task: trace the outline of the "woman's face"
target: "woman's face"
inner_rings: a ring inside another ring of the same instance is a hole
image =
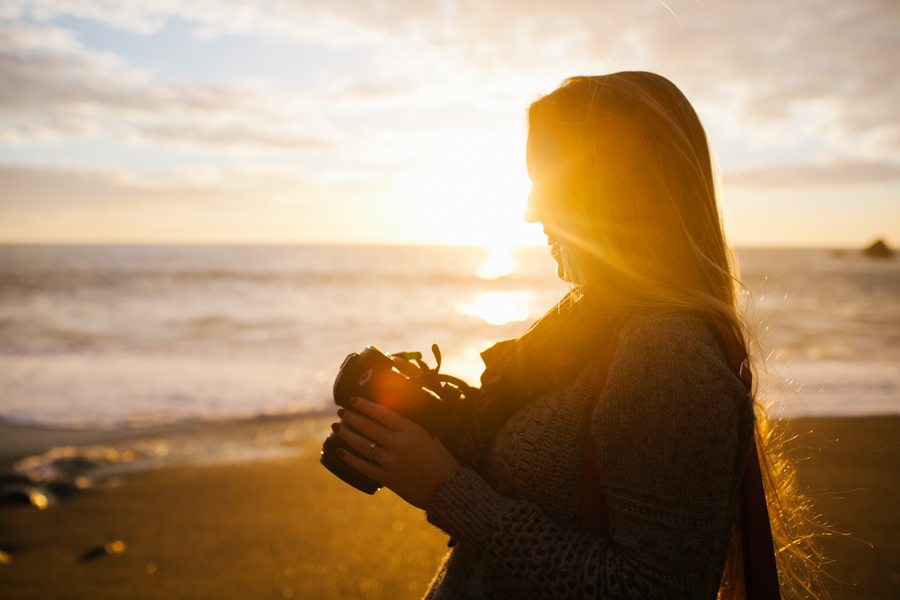
[[[532,178],[532,187],[528,197],[524,217],[526,222],[533,223],[540,222],[543,227],[543,232],[547,237],[551,255],[557,263],[557,276],[566,282],[565,269],[563,263],[563,251],[560,242],[560,233],[552,206],[553,204],[547,189]]]
[[[554,201],[552,190],[553,186],[542,175],[540,167],[536,164],[532,147],[533,139],[530,135],[526,145],[526,166],[529,176],[532,181],[532,187],[528,197],[524,215],[525,222],[542,224],[544,233],[547,237],[551,255],[557,264],[557,276],[564,281],[567,281],[563,261],[563,251],[560,242],[560,224],[558,216],[558,203]]]

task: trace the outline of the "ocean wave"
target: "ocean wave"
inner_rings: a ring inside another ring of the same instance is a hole
[[[522,335],[531,321],[553,306],[568,288],[558,280],[545,248],[514,251],[513,273],[506,261],[485,280],[477,272],[488,255],[485,250],[448,248],[147,247],[1,247],[0,252],[0,414],[14,421],[85,427],[132,427],[157,422],[241,418],[327,409],[330,404],[330,382],[345,355],[371,344],[390,352],[428,349],[436,341],[443,350],[445,370],[476,382],[482,366],[477,353],[499,340]],[[804,384],[800,395],[816,415],[846,411],[890,413],[899,407],[896,372],[900,357],[900,261],[873,261],[810,250],[763,250],[740,254],[761,345],[767,353],[800,369],[788,378]]]

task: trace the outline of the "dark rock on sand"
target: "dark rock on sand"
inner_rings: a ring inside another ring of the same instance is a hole
[[[862,251],[865,256],[879,258],[889,258],[893,256],[893,251],[884,241],[879,239]]]
[[[92,484],[91,480],[83,476],[78,477],[73,480],[65,479],[47,482],[17,474],[10,475],[0,475],[0,506],[22,504],[32,504],[39,508],[43,508],[50,504],[69,497],[76,493],[89,488]]]
[[[55,496],[48,490],[42,487],[38,487],[22,483],[15,482],[11,483],[6,483],[0,486],[0,506],[9,505],[32,505],[39,509],[43,509],[56,501]]]
[[[94,546],[85,551],[79,558],[79,562],[84,563],[92,561],[104,556],[119,554],[125,551],[125,544],[121,541],[117,540],[103,545]]]

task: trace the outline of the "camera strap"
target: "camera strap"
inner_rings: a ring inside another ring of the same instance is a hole
[[[432,369],[423,361],[421,352],[402,352],[392,353],[391,356],[409,361],[415,361],[420,370],[420,374],[408,376],[412,380],[418,380],[418,384],[436,393],[450,409],[463,396],[472,399],[479,391],[459,378],[439,372],[442,362],[441,352],[437,344],[433,344],[431,348],[436,360],[436,366]]]
[[[751,440],[750,457],[739,489],[738,496],[745,594],[746,600],[777,600],[781,598],[775,559],[775,552],[761,472],[761,460],[757,450],[755,435]],[[587,428],[583,455],[581,506],[580,525],[582,530],[602,535],[609,535],[609,512],[598,471],[594,442],[591,431],[591,419],[604,386],[615,352],[618,334],[622,324],[621,320],[614,328],[609,342],[602,356],[592,398],[587,415]],[[749,393],[752,386],[752,374],[746,366],[747,354],[735,335],[723,322],[715,318],[714,322],[721,336],[731,367]]]

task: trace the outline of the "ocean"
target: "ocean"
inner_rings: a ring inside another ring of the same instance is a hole
[[[0,245],[0,418],[7,421],[58,426],[111,428],[183,421],[243,419],[266,415],[313,413],[330,408],[332,380],[345,356],[370,344],[388,352],[419,350],[432,366],[431,344],[438,343],[443,356],[442,370],[476,384],[482,367],[478,353],[498,340],[518,336],[566,292],[545,246],[502,250],[456,247],[268,246],[26,246]],[[864,258],[856,251],[746,249],[737,251],[748,293],[745,304],[767,359],[766,396],[777,400],[770,410],[782,415],[900,415],[900,260]]]

